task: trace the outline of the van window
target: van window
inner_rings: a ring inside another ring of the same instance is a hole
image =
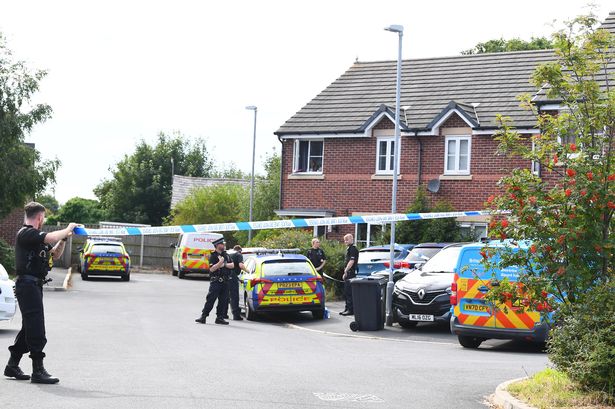
[[[452,273],[457,265],[457,263],[461,249],[458,245],[457,247],[452,247],[446,248],[436,254],[429,260],[424,264],[421,270],[428,273],[447,272]]]

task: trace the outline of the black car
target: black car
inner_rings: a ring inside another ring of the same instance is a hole
[[[395,261],[393,280],[395,282],[402,278],[419,266],[421,266],[446,246],[450,245],[450,243],[421,243],[412,248],[406,257],[402,260]],[[386,261],[385,260],[384,265],[388,269],[378,271],[371,274],[370,276],[389,279],[389,270],[390,262]]]
[[[453,244],[444,248],[423,265],[420,270],[415,270],[409,273],[395,284],[392,301],[395,321],[405,328],[410,328],[416,326],[418,322],[448,322],[450,318],[450,302],[451,286],[454,276],[454,271],[460,252],[462,244]]]

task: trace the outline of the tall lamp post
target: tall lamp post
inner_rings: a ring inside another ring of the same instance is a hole
[[[257,106],[247,106],[246,109],[254,111],[253,139],[252,159],[251,182],[250,192],[249,213],[249,222],[252,222],[253,218],[253,204],[254,188],[255,180],[254,182],[255,162],[255,150],[256,134],[257,112]],[[248,245],[250,245],[252,237],[252,232],[251,228],[248,232]]]
[[[396,90],[395,125],[395,137],[393,157],[394,162],[393,169],[392,203],[391,212],[393,214],[397,213],[396,206],[397,197],[398,165],[400,148],[400,91],[401,81],[402,59],[402,50],[403,26],[399,25],[392,25],[384,28],[387,31],[393,32],[398,34],[398,52],[397,67]],[[390,257],[389,280],[387,284],[386,303],[386,322],[387,326],[393,326],[392,297],[394,285],[393,279],[395,252],[395,222],[391,222],[390,252]]]

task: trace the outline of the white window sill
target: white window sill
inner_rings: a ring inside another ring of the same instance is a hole
[[[453,175],[445,174],[439,176],[439,180],[472,180],[472,175]]]
[[[324,175],[320,173],[294,173],[288,175],[288,179],[296,179],[315,180],[324,180]]]
[[[371,177],[372,180],[393,180],[393,175],[391,174],[373,174]],[[398,175],[397,180],[401,180],[402,179],[402,175]]]

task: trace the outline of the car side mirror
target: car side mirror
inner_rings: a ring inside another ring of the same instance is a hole
[[[176,244],[174,243],[172,243],[168,246],[171,248],[176,248]]]
[[[83,247],[81,246],[80,246],[76,249],[80,252],[84,251],[83,250]]]

